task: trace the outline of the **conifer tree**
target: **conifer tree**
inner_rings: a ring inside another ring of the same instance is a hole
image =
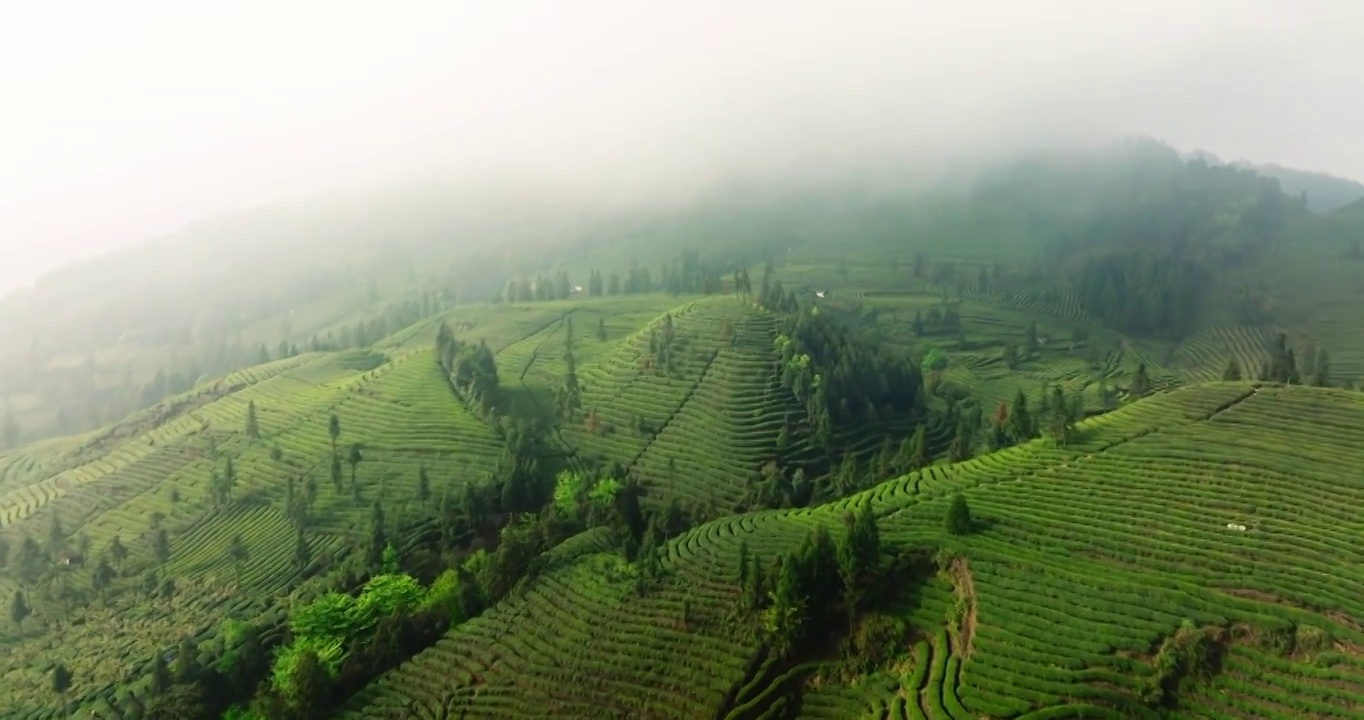
[[[1139,363],[1137,370],[1133,376],[1128,389],[1130,395],[1135,398],[1143,397],[1150,392],[1151,386],[1149,377],[1145,363]]]
[[[259,439],[260,435],[256,406],[254,400],[250,400],[248,403],[245,427],[245,434],[247,438],[254,441]]]
[[[1242,372],[1239,364],[1235,357],[1229,357],[1227,365],[1222,375],[1222,381],[1238,381],[1242,380]]]
[[[945,520],[946,528],[949,533],[955,535],[962,535],[969,534],[973,528],[973,522],[967,501],[963,494],[956,492],[948,509]]]

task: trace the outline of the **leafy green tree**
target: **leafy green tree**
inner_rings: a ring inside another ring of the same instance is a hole
[[[762,615],[763,625],[775,652],[780,657],[785,657],[794,647],[803,633],[806,610],[805,598],[801,595],[796,559],[788,557],[779,558],[774,588],[769,593],[770,604]]]
[[[350,447],[347,460],[351,467],[351,483],[353,488],[358,488],[357,477],[357,472],[358,466],[364,459],[359,444],[353,444]]]
[[[158,652],[154,658],[152,667],[150,689],[153,696],[160,696],[164,694],[171,688],[172,680],[166,661],[162,653]]]
[[[1012,370],[1017,368],[1018,364],[1018,348],[1016,344],[1012,342],[1006,342],[1003,347],[1001,353],[1001,358],[1006,368]]]
[[[91,572],[91,579],[92,589],[101,596],[101,600],[107,607],[107,591],[111,584],[115,574],[107,559],[101,557],[98,563]]]
[[[367,549],[367,561],[370,567],[377,569],[382,567],[384,552],[388,544],[385,528],[385,514],[380,501],[375,501],[372,506],[370,540]]]
[[[58,695],[61,699],[64,714],[69,716],[69,699],[67,694],[72,685],[73,678],[71,673],[64,664],[58,663],[53,669],[51,673],[51,682],[53,692]]]
[[[38,541],[31,537],[26,536],[20,541],[17,557],[14,562],[21,582],[26,589],[39,581],[45,568],[46,558]]]
[[[186,637],[181,640],[176,653],[174,671],[174,679],[176,683],[187,684],[197,680],[202,670],[199,662],[198,649],[192,638]]]
[[[1222,375],[1222,381],[1238,381],[1242,380],[1242,371],[1240,366],[1235,357],[1229,357],[1227,365]]]
[[[1317,352],[1314,371],[1312,378],[1312,385],[1319,387],[1329,387],[1331,383],[1329,358],[1326,350],[1322,349]]]
[[[338,416],[333,412],[329,419],[328,430],[332,446],[333,455],[337,454],[337,444],[341,431],[341,424]]]
[[[430,480],[426,467],[423,465],[419,467],[417,489],[417,495],[424,508],[427,504],[431,495],[431,487]]]
[[[18,629],[22,632],[23,621],[32,613],[32,609],[24,595],[22,590],[16,589],[12,597],[10,605],[10,618],[15,624]]]
[[[945,520],[946,529],[950,534],[957,535],[969,534],[972,530],[974,525],[968,504],[964,495],[960,493],[955,493],[947,512]]]
[[[901,446],[902,464],[907,471],[914,471],[927,466],[929,462],[926,435],[926,426],[921,422],[916,428],[914,434]]]
[[[166,528],[160,528],[154,537],[153,546],[153,553],[159,565],[164,568],[171,556],[171,546]]]
[[[247,408],[247,413],[244,432],[247,438],[254,441],[259,439],[260,433],[256,406],[254,400],[249,400]]]
[[[311,548],[302,529],[299,528],[296,535],[296,540],[294,554],[294,563],[296,568],[301,571],[306,568],[311,561],[312,557],[312,553]]]
[[[229,543],[228,550],[228,556],[233,562],[238,587],[241,587],[242,575],[242,567],[249,558],[250,551],[241,534],[239,533],[233,535]]]
[[[1066,400],[1063,390],[1059,385],[1052,388],[1052,399],[1050,405],[1048,433],[1051,439],[1057,444],[1063,446],[1067,444],[1074,427],[1074,418],[1070,404]]]
[[[342,489],[343,475],[343,469],[342,462],[339,455],[333,454],[331,458],[330,469],[330,476],[335,492],[339,495]]]
[[[1145,363],[1139,363],[1138,367],[1129,385],[1129,393],[1132,397],[1137,398],[1143,397],[1149,393],[1151,388],[1151,384]]]
[[[1012,408],[1008,415],[1008,432],[1011,440],[1016,443],[1026,442],[1036,436],[1035,427],[1028,406],[1027,398],[1020,389],[1016,394]]]

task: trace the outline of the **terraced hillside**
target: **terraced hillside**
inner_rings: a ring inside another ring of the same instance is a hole
[[[75,679],[69,695],[88,717],[122,717],[113,709],[140,706],[149,692],[142,674],[152,658],[188,637],[203,641],[228,618],[251,619],[279,611],[288,596],[304,588],[308,577],[360,540],[356,528],[367,527],[373,502],[382,501],[395,528],[419,519],[418,471],[426,467],[436,497],[483,478],[492,468],[502,442],[454,398],[429,348],[386,355],[368,350],[303,356],[240,372],[158,406],[104,432],[66,441],[26,447],[2,458],[1,537],[13,552],[0,580],[0,592],[7,602],[21,589],[34,610],[31,616],[0,628],[0,682],[8,691],[0,702],[0,717],[41,717],[53,707],[48,668],[63,662]],[[54,537],[81,560],[51,569],[45,556],[27,579],[18,562],[26,538],[51,544]],[[362,448],[363,461],[345,468],[340,482],[334,484],[329,469],[333,443],[327,427],[332,414],[339,418],[341,453],[354,443]],[[309,550],[301,565],[296,530],[287,505],[292,480],[298,495],[312,495],[300,533]],[[92,590],[90,571],[97,557],[112,557],[115,565],[109,588]],[[211,476],[225,474],[230,460],[234,477],[229,499],[213,499]],[[255,404],[259,439],[245,435],[248,407]],[[244,560],[228,554],[235,536],[242,538]],[[165,531],[169,557],[159,556],[158,534]],[[108,552],[116,537],[126,556]],[[70,613],[73,606],[89,608],[79,616]]]
[[[450,632],[437,646],[387,675],[346,710],[345,718],[538,716],[589,717],[925,717],[937,719],[1099,717],[1251,718],[1364,717],[1364,608],[1357,541],[1364,523],[1353,509],[1364,499],[1364,484],[1347,469],[1364,467],[1364,396],[1339,390],[1213,382],[1174,390],[1080,423],[1078,438],[1063,448],[1044,440],[887,481],[855,497],[812,509],[739,515],[708,523],[670,542],[665,563],[670,579],[641,597],[633,591],[632,568],[611,553],[590,551],[555,564],[512,599]],[[774,663],[751,623],[733,623],[741,548],[762,559],[793,551],[817,524],[836,530],[846,510],[868,504],[878,520],[885,555],[921,547],[937,558],[938,573],[925,575],[893,609],[911,625],[890,666],[852,679],[829,676],[820,650],[794,666]],[[1220,660],[1207,676],[1169,687],[1170,709],[1157,711],[1149,701],[1165,657],[1191,638],[1204,638]],[[968,499],[979,525],[970,536],[948,536],[942,522],[950,497],[959,490]]]

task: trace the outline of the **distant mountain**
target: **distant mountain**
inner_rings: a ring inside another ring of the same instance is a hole
[[[1314,212],[1329,213],[1364,198],[1364,184],[1350,179],[1319,172],[1299,170],[1272,163],[1258,164],[1243,160],[1227,162],[1210,152],[1197,149],[1180,155],[1186,160],[1201,159],[1212,165],[1228,165],[1253,170],[1260,175],[1277,179],[1285,193],[1295,196],[1306,194],[1308,208]]]

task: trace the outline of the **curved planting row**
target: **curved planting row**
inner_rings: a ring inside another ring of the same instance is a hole
[[[640,597],[633,593],[630,567],[613,554],[597,554],[545,574],[525,592],[505,601],[479,618],[455,628],[435,646],[376,681],[340,717],[381,719],[398,707],[416,719],[460,716],[679,717],[694,715],[697,708],[718,707],[731,686],[742,680],[757,648],[735,641],[719,622],[723,605],[695,591],[671,586]]]
[[[1173,364],[1181,369],[1193,380],[1216,380],[1221,378],[1229,359],[1235,359],[1244,378],[1254,377],[1259,373],[1262,362],[1270,358],[1269,349],[1274,338],[1273,334],[1261,328],[1250,326],[1222,326],[1199,331],[1182,342],[1176,351]]]
[[[742,307],[730,298],[712,298],[688,304],[670,313],[675,334],[671,354],[673,367],[671,374],[656,365],[657,354],[650,352],[651,331],[655,343],[662,343],[664,321],[661,317],[620,344],[619,348],[595,362],[580,367],[579,374],[583,392],[579,421],[565,426],[562,434],[569,444],[586,454],[596,455],[628,465],[633,463],[689,397],[718,353],[728,342],[721,339],[720,313],[710,311],[715,308],[725,308],[736,315]]]
[[[739,318],[725,312],[716,323],[730,322],[734,332],[732,346],[721,348],[695,388],[634,464],[633,471],[648,484],[650,502],[659,503],[674,498],[697,504],[729,507],[741,496],[749,479],[758,472],[763,463],[774,459],[778,451],[777,442],[790,402],[794,402],[773,371],[775,326],[775,316],[748,309]],[[729,310],[718,306],[706,309]]]

